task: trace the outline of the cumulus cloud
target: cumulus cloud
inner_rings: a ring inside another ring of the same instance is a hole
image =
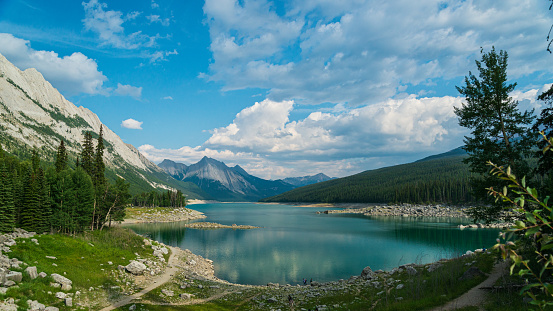
[[[345,110],[343,106],[338,107],[334,113],[317,111],[310,113],[305,119],[291,122],[289,118],[294,105],[292,101],[277,102],[269,100],[265,100],[245,109],[238,113],[232,124],[212,131],[212,135],[203,146],[219,150],[223,149],[239,152],[251,152],[257,154],[266,154],[273,158],[289,158],[309,160],[336,159],[367,157],[385,154],[398,154],[406,151],[419,150],[433,151],[447,145],[453,146],[461,141],[456,117],[452,107],[460,105],[462,99],[455,97],[419,98],[413,95],[400,100],[389,100],[373,105]]]
[[[86,30],[91,31],[97,34],[104,45],[110,45],[116,48],[125,49],[136,49],[144,46],[149,47],[155,45],[155,41],[161,37],[158,36],[150,36],[138,31],[128,34],[125,31],[123,24],[128,21],[136,19],[141,13],[134,11],[124,15],[121,11],[107,10],[107,4],[99,2],[98,0],[89,0],[91,1],[82,3],[85,11],[85,17],[82,21]]]
[[[420,98],[413,95],[400,99],[390,99],[374,104],[354,108],[340,104],[328,109],[319,109],[312,111],[306,117],[292,121],[291,116],[297,106],[293,101],[274,101],[267,99],[244,109],[238,113],[231,124],[211,130],[211,137],[201,146],[180,148],[176,150],[168,149],[157,149],[151,145],[144,145],[139,148],[147,157],[157,162],[166,158],[189,164],[195,163],[204,156],[212,157],[233,165],[238,164],[254,175],[272,179],[294,176],[310,175],[322,172],[331,176],[346,176],[365,170],[417,160],[427,155],[446,151],[460,146],[466,131],[458,126],[458,121],[453,108],[461,105],[463,99],[458,97],[426,97]],[[519,96],[530,98],[530,91]]]
[[[210,31],[213,58],[208,71],[201,76],[211,80],[224,82],[224,90],[251,88],[264,88],[269,90],[269,98],[277,101],[294,99],[298,104],[343,103],[358,105],[377,103],[396,95],[400,88],[431,83],[435,79],[454,79],[474,69],[474,59],[479,58],[480,46],[489,49],[493,45],[510,53],[510,75],[515,78],[538,71],[552,73],[545,51],[544,33],[553,22],[547,10],[534,2],[510,0],[504,1],[500,5],[492,1],[387,1],[359,0],[346,2],[322,1],[294,1],[288,4],[284,13],[278,13],[270,1],[207,0],[203,8]]]
[[[0,51],[8,60],[21,69],[34,68],[41,72],[50,83],[61,91],[71,95],[82,93],[93,94],[106,94],[103,84],[108,78],[99,70],[96,62],[81,53],[77,52],[70,55],[61,57],[56,53],[52,51],[36,50],[32,49],[28,40],[17,38],[10,34],[4,33],[0,33]]]
[[[128,119],[123,121],[122,120],[121,127],[129,129],[135,129],[142,130],[141,124],[142,126],[143,122],[138,121],[131,118]]]
[[[118,83],[117,87],[114,92],[118,95],[123,96],[131,96],[136,98],[140,98],[142,93],[142,87],[136,87],[129,85],[123,85],[120,83]]]

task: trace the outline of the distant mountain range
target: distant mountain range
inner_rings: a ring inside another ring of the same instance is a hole
[[[248,174],[244,169],[237,165],[233,167],[229,167],[223,163],[212,158],[204,157],[197,163],[189,166],[166,159],[158,165],[174,178],[181,181],[194,183],[212,199],[223,201],[256,201],[263,198],[279,194],[299,186],[331,179],[323,174],[294,178],[287,178],[283,180],[266,180]]]
[[[307,186],[308,185],[317,183],[334,179],[322,173],[320,173],[312,176],[295,177],[291,177],[282,179],[281,180],[289,184],[293,185],[297,187]]]

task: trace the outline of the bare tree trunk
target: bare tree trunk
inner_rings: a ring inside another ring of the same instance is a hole
[[[103,228],[108,219],[108,218],[110,215],[111,210],[114,208],[117,202],[118,196],[116,196],[116,197],[113,204],[109,209],[106,215],[104,222],[101,227],[100,230],[100,232]],[[110,227],[111,225],[111,220],[110,222]]]

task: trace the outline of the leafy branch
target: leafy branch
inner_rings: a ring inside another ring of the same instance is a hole
[[[492,166],[491,174],[499,179],[508,181],[509,185],[498,191],[491,187],[487,189],[490,195],[495,197],[496,201],[500,200],[511,204],[515,211],[524,215],[523,220],[516,221],[514,226],[501,234],[503,239],[508,241],[507,232],[511,236],[515,234],[529,238],[533,241],[534,252],[536,255],[535,259],[529,259],[519,254],[520,246],[511,241],[493,246],[501,251],[503,259],[510,258],[512,262],[509,273],[514,274],[515,267],[522,267],[518,272],[518,276],[533,280],[532,282],[523,287],[520,293],[525,294],[532,298],[531,304],[537,305],[541,309],[549,305],[553,305],[553,285],[548,281],[553,267],[553,257],[551,253],[553,246],[553,238],[551,234],[553,230],[553,208],[548,204],[550,196],[540,199],[537,190],[526,185],[525,176],[519,181],[512,172],[510,167],[504,168],[488,161],[488,165]],[[540,132],[547,144],[543,150],[544,154],[553,147],[553,138],[547,138],[544,133]]]

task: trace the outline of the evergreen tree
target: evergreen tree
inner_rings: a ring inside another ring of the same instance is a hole
[[[549,89],[538,96],[538,100],[545,101],[546,107],[541,112],[540,116],[536,120],[532,128],[535,133],[543,131],[546,137],[553,137],[553,85]],[[553,152],[543,152],[542,150],[547,146],[547,142],[541,139],[538,143],[539,150],[535,154],[538,161],[537,173],[543,176],[550,175],[553,168]],[[550,193],[551,191],[546,192]]]
[[[90,176],[94,176],[94,148],[92,140],[92,135],[90,132],[86,132],[84,136],[83,148],[81,154],[81,162],[80,166],[82,166],[86,173]]]
[[[0,232],[12,232],[15,224],[15,220],[14,213],[15,213],[12,182],[12,178],[8,172],[7,168],[4,161],[0,160]]]
[[[59,172],[67,168],[68,163],[68,157],[64,142],[65,141],[61,140],[57,152],[55,164],[56,171]]]
[[[94,175],[92,175],[92,182],[94,186],[94,204],[93,211],[92,228],[94,228],[94,224],[96,224],[96,228],[98,228],[102,219],[107,212],[108,207],[106,202],[106,198],[108,190],[108,186],[105,177],[105,165],[103,161],[103,155],[105,147],[103,137],[103,128],[101,125],[100,129],[99,136],[97,140],[96,151],[94,155]]]
[[[33,172],[37,172],[40,166],[40,160],[37,148],[35,146],[32,151],[31,161],[32,167]]]
[[[39,168],[38,172],[36,174],[36,187],[37,207],[39,211],[39,215],[40,217],[37,221],[36,227],[36,231],[41,233],[44,232],[51,232],[51,227],[50,220],[52,212],[51,211],[51,206],[49,196],[49,187],[47,183],[43,169]]]
[[[37,231],[37,228],[39,228],[42,221],[40,213],[41,213],[39,205],[40,205],[37,188],[38,190],[37,179],[35,174],[33,171],[33,165],[28,166],[26,172],[24,176],[23,187],[23,193],[21,210],[20,215],[20,223],[17,225],[21,228],[28,231]]]
[[[494,48],[488,53],[482,53],[482,61],[475,61],[480,74],[478,78],[469,71],[469,76],[465,77],[465,86],[457,87],[458,92],[465,96],[466,101],[461,108],[455,107],[455,113],[458,117],[461,126],[471,129],[471,137],[465,136],[465,149],[470,156],[464,162],[469,164],[472,173],[476,173],[471,180],[472,187],[477,198],[488,203],[486,207],[475,209],[472,217],[489,221],[496,219],[502,208],[500,204],[496,204],[487,194],[486,188],[502,189],[504,184],[489,173],[488,160],[497,165],[510,166],[517,176],[521,177],[530,173],[525,158],[529,153],[532,142],[522,138],[527,135],[529,125],[532,121],[533,111],[520,112],[518,108],[518,101],[513,100],[508,94],[516,88],[516,83],[507,84],[507,52],[503,51],[497,54]]]
[[[75,206],[73,224],[74,222],[73,232],[82,232],[89,226],[92,220],[92,214],[94,202],[94,188],[90,177],[82,168],[78,168],[72,173],[72,178],[74,201]]]

